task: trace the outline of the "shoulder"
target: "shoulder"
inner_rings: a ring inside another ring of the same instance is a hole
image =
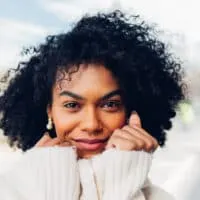
[[[147,184],[149,185],[147,185],[142,189],[145,196],[147,200],[161,200],[159,199],[166,200],[175,200],[175,198],[170,194],[161,188],[154,185],[150,183]]]

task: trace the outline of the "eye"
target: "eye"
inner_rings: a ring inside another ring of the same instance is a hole
[[[113,101],[108,101],[104,103],[100,104],[102,105],[100,106],[106,110],[111,111],[116,111],[120,109],[122,105],[121,101],[111,100]]]
[[[80,104],[77,102],[66,102],[68,103],[64,103],[64,107],[68,109],[68,110],[75,111],[79,109],[80,109]]]

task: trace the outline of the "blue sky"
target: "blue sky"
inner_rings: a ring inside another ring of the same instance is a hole
[[[106,11],[120,8],[131,13],[139,14],[148,21],[157,23],[159,28],[168,34],[168,39],[172,39],[172,42],[176,43],[183,43],[183,38],[187,48],[184,49],[184,55],[187,55],[190,60],[198,58],[195,53],[198,45],[199,49],[200,31],[199,21],[200,15],[198,9],[198,0],[153,0],[149,1],[145,0],[105,0],[107,1],[99,0],[31,0],[0,0],[0,70],[5,68],[14,67],[21,58],[20,53],[23,47],[36,44],[44,40],[46,35],[64,31],[66,30],[70,23],[79,18],[86,13],[94,13],[98,11]],[[171,33],[177,35],[171,38]],[[181,48],[178,49],[182,51]]]
[[[7,0],[9,1],[3,0],[5,1],[0,1],[1,8],[0,17],[9,19],[13,19],[26,22],[29,23],[36,24],[40,23],[38,24],[45,26],[63,26],[64,22],[58,19],[58,17],[56,16],[44,9],[43,5],[37,0],[29,1],[31,0]]]

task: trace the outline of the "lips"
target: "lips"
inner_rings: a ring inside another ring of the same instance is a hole
[[[108,139],[109,138],[104,138],[106,139],[91,139],[93,140],[89,139],[77,139],[74,141],[78,142],[87,143],[89,144],[102,143],[106,142]]]
[[[92,151],[100,150],[104,149],[109,138],[106,138],[102,139],[78,139],[74,140],[76,144],[76,147],[81,150]]]

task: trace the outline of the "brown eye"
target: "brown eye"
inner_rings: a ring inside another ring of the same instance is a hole
[[[76,102],[67,102],[69,103],[65,103],[64,106],[66,108],[70,110],[76,110],[80,108],[80,104]]]
[[[121,106],[122,105],[120,101],[108,101],[104,103],[100,106],[106,110],[110,111],[114,111],[118,110]]]

